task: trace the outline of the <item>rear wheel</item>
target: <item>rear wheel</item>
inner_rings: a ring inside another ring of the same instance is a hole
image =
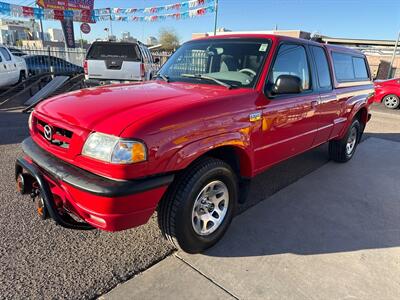
[[[238,197],[238,187],[237,178],[231,167],[223,161],[212,158],[205,158],[196,163],[179,178],[169,190],[166,196],[161,203],[158,211],[159,225],[165,237],[176,247],[190,253],[198,253],[214,245],[225,233],[234,215],[235,210]]]
[[[355,152],[357,146],[361,137],[362,129],[359,119],[355,119],[350,126],[346,134],[342,139],[338,140],[331,140],[329,143],[329,155],[332,160],[339,162],[346,162],[350,160],[353,156]]]
[[[397,109],[400,105],[400,100],[398,96],[393,94],[392,94],[384,97],[382,101],[387,108],[392,109]]]
[[[20,71],[20,74],[18,82],[19,83],[25,80],[26,78],[25,72],[24,71]]]

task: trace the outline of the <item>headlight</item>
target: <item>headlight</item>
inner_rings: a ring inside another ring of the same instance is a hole
[[[144,144],[140,142],[121,139],[117,137],[100,133],[92,133],[86,141],[82,151],[82,155],[108,162],[118,164],[126,164],[140,162],[146,160],[146,148]]]

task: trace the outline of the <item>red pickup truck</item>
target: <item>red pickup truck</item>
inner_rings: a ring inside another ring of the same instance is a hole
[[[345,48],[320,44],[312,41],[272,35],[241,34],[193,40],[182,45],[163,66],[152,82],[107,86],[76,91],[46,100],[36,106],[29,119],[30,137],[23,141],[22,146],[25,156],[16,160],[16,179],[19,192],[31,194],[36,201],[39,214],[42,218],[51,217],[60,226],[79,229],[97,228],[109,231],[124,230],[146,223],[157,208],[160,227],[164,234],[175,246],[192,253],[201,251],[215,244],[227,230],[238,202],[245,201],[246,181],[275,164],[329,141],[329,155],[334,161],[345,162],[352,158],[370,115],[369,106],[374,92],[369,68],[365,57],[362,53]]]

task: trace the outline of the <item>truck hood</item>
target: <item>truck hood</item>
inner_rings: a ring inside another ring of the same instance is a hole
[[[223,87],[210,85],[196,85],[184,83],[168,83],[153,81],[152,82],[137,84],[125,84],[92,88],[72,92],[51,98],[39,104],[35,110],[39,113],[56,120],[60,120],[73,126],[92,131],[96,131],[109,134],[120,135],[125,128],[133,123],[154,115],[161,111],[173,110],[183,105],[189,105],[194,102],[226,95],[230,91]]]

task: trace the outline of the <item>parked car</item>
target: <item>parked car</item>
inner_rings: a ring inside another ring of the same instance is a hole
[[[109,231],[118,231],[145,224],[157,208],[160,227],[167,239],[182,249],[192,253],[201,251],[215,244],[225,233],[234,215],[237,204],[246,200],[248,180],[282,161],[327,142],[331,159],[338,162],[347,162],[353,157],[365,127],[370,118],[369,105],[374,92],[367,60],[361,52],[341,47],[321,44],[311,41],[273,35],[240,34],[212,37],[190,41],[181,46],[163,66],[155,80],[136,84],[119,84],[78,91],[49,99],[38,104],[29,119],[30,137],[21,143],[25,158],[19,158],[16,163],[17,186],[21,192],[36,195],[39,215],[43,217],[50,216],[60,225],[70,228],[97,228]],[[83,220],[78,223],[68,215],[72,214]]]
[[[395,109],[399,108],[400,104],[400,78],[394,78],[396,79],[384,80],[376,80],[374,83],[375,90],[375,94],[374,101],[376,102],[383,103],[387,108],[391,109]]]
[[[28,55],[23,57],[25,59],[28,69],[29,76],[38,75],[36,74],[51,72],[51,71],[58,75],[70,75],[82,73],[84,72],[83,67],[73,64],[63,59],[54,56],[44,55]]]
[[[94,41],[88,51],[84,65],[86,80],[107,83],[114,81],[141,81],[150,80],[153,76],[155,72],[155,65],[151,53],[145,45],[139,42],[126,42],[104,41]]]
[[[25,79],[27,74],[27,67],[25,62],[23,58],[13,56],[9,50],[5,46],[0,44],[0,88],[2,88],[13,85]]]

